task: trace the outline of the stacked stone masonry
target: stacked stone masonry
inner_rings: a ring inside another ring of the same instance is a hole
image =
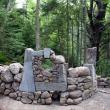
[[[99,87],[110,88],[110,77],[104,78],[100,76],[97,76],[97,83]]]
[[[19,86],[21,82],[23,74],[23,66],[19,63],[14,63],[12,64],[8,65],[10,66],[4,65],[0,66],[0,77],[1,75],[0,82],[0,94],[2,94],[14,99],[15,100],[20,101],[25,104],[52,104],[52,101],[58,99],[59,99],[59,103],[62,105],[67,105],[78,104],[82,102],[84,100],[90,97],[94,94],[92,81],[92,77],[91,77],[89,69],[86,67],[82,67],[70,68],[68,69],[67,80],[67,90],[63,92],[55,91],[37,91],[34,93],[30,93],[19,91]]]

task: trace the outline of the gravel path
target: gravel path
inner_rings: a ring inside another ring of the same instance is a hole
[[[2,97],[1,95],[0,100],[0,110],[110,110],[110,89],[99,89],[99,92],[93,96],[92,97],[92,98],[86,100],[81,103],[82,104],[77,105],[65,106],[61,106],[57,104],[47,105],[34,105],[22,104],[22,103],[11,99],[7,97]]]

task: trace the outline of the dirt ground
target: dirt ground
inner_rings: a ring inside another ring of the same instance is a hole
[[[47,105],[36,105],[22,104],[21,102],[17,101],[14,100],[7,97],[0,97],[0,110],[110,110],[110,89],[99,89],[99,92],[97,93],[89,99],[86,100],[81,103],[82,104],[77,105],[65,106],[61,106],[57,104]]]

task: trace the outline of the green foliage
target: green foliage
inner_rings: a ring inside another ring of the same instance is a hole
[[[49,60],[51,59],[45,59],[42,63],[42,67],[45,69],[51,69],[53,65],[52,61]]]

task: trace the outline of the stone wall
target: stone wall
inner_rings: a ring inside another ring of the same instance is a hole
[[[68,70],[67,81],[67,89],[65,92],[51,91],[37,91],[34,93],[30,93],[19,91],[19,86],[22,79],[23,73],[23,66],[19,63],[14,63],[7,66],[6,65],[0,66],[0,77],[1,75],[0,82],[0,94],[2,94],[14,99],[15,100],[20,101],[25,104],[47,104],[47,105],[52,103],[52,101],[57,100],[59,100],[59,102],[61,105],[65,105],[78,104],[82,102],[84,100],[90,97],[94,94],[93,84],[92,77],[88,68],[86,67],[69,68]]]
[[[97,76],[97,81],[98,87],[110,88],[110,77],[104,78],[100,76]]]

